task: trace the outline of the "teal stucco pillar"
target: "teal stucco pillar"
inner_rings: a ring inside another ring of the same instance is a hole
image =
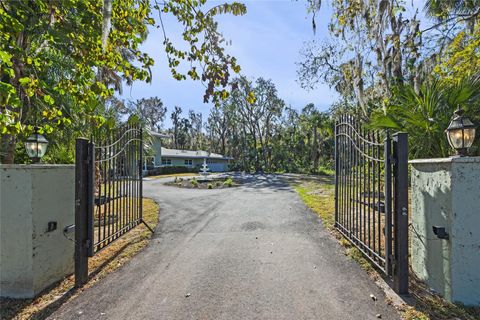
[[[410,160],[412,166],[411,177],[412,206],[411,251],[412,268],[415,274],[436,292],[452,302],[460,302],[466,305],[480,305],[480,157],[454,157],[453,158]]]

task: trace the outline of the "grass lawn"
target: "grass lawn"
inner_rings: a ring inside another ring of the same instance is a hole
[[[377,277],[380,275],[375,272],[371,264],[363,257],[362,253],[347,240],[334,230],[334,186],[332,178],[320,178],[307,176],[303,179],[297,180],[292,184],[295,190],[309,208],[319,215],[325,227],[330,230],[346,249],[346,254],[357,262],[373,277]],[[471,320],[476,320],[480,319],[480,308],[467,308],[460,305],[450,303],[438,296],[431,293],[428,289],[422,282],[411,276],[410,279],[410,297],[411,302],[400,309],[405,320],[450,320],[454,319]]]
[[[142,249],[146,246],[151,236],[151,232],[142,224],[140,224],[91,258],[89,260],[89,282],[83,287],[78,289],[74,288],[74,276],[72,275],[57,283],[47,289],[35,299],[13,299],[1,298],[0,304],[1,306],[0,319],[45,319],[54,311],[64,303],[73,298],[85,289],[90,287],[109,273],[119,268],[123,265]],[[159,207],[153,200],[144,198],[143,201],[143,216],[145,221],[152,229],[157,225]]]

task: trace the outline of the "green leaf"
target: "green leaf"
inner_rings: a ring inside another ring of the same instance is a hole
[[[25,86],[30,83],[31,83],[31,78],[29,77],[23,77],[19,79],[19,83],[23,86]]]
[[[0,50],[0,62],[3,63],[8,66],[12,66],[12,62],[11,61],[12,55],[7,52],[3,51]]]
[[[45,95],[43,98],[45,102],[51,105],[55,104],[54,103],[54,99],[49,95]]]
[[[401,126],[388,116],[383,114],[378,113],[373,115],[372,116],[371,121],[369,126],[372,128],[387,128],[401,130]]]

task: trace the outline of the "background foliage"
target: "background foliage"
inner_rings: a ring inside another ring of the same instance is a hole
[[[447,143],[444,131],[447,127],[454,110],[461,106],[472,120],[478,124],[480,111],[478,77],[480,73],[480,2],[476,0],[427,0],[423,8],[415,7],[413,2],[392,0],[333,0],[331,4],[333,11],[329,28],[329,36],[321,41],[306,43],[301,52],[302,58],[298,65],[298,81],[305,89],[313,89],[319,83],[327,83],[340,94],[340,100],[331,108],[334,113],[348,111],[376,128],[391,128],[408,132],[412,158],[445,157],[453,153]],[[321,10],[321,0],[311,0],[310,5],[313,12]],[[480,154],[478,138],[475,147],[470,150],[472,155]]]
[[[184,28],[183,39],[187,44],[188,50],[175,49],[180,43],[173,44],[166,35],[163,39],[173,77],[179,80],[187,78],[177,70],[182,61],[187,62],[189,78],[202,81],[206,84],[205,100],[218,102],[220,98],[228,96],[227,86],[235,85],[229,80],[230,72],[241,71],[235,59],[224,52],[215,17],[220,14],[242,15],[246,13],[246,7],[241,3],[222,4],[205,7],[206,0],[195,1],[175,0],[159,2],[147,0],[71,0],[55,1],[43,0],[7,1],[1,0],[0,5],[0,105],[1,162],[13,163],[17,154],[17,163],[26,161],[18,145],[36,128],[59,147],[50,149],[62,155],[63,149],[70,150],[74,136],[82,135],[88,136],[90,131],[101,125],[112,125],[116,119],[111,117],[108,101],[116,92],[121,92],[123,82],[130,84],[134,81],[151,81],[150,67],[154,64],[153,59],[139,49],[141,43],[147,38],[149,26],[163,27],[161,14],[172,14]],[[66,161],[65,157],[56,155],[51,158],[47,161]]]
[[[415,8],[410,2],[394,0],[333,0],[328,37],[304,45],[298,65],[298,81],[306,89],[314,89],[319,82],[327,83],[339,93],[340,99],[326,112],[320,112],[313,106],[286,106],[272,81],[261,78],[252,80],[235,74],[241,71],[236,59],[224,51],[225,40],[217,28],[216,17],[221,14],[242,15],[246,13],[245,5],[238,3],[207,5],[205,0],[124,0],[6,1],[0,0],[0,154],[2,163],[28,163],[22,143],[36,125],[51,143],[43,161],[53,163],[71,163],[73,159],[74,138],[89,135],[100,126],[113,126],[128,119],[139,119],[147,129],[171,134],[170,148],[201,149],[233,156],[237,168],[252,171],[283,171],[316,172],[330,168],[333,151],[332,124],[336,114],[350,112],[376,128],[390,128],[409,132],[411,157],[443,157],[451,154],[444,132],[455,109],[461,107],[476,124],[480,121],[479,87],[480,61],[480,4],[478,0],[427,0],[424,8]],[[176,106],[170,115],[159,97],[145,97],[136,101],[120,101],[114,95],[122,91],[122,85],[151,80],[150,68],[154,62],[139,46],[148,37],[148,27],[162,28],[163,42],[172,77],[179,80],[190,78],[205,83],[204,101],[214,101],[215,106],[208,115],[190,111],[184,116],[182,106]],[[165,32],[164,15],[173,15],[182,27],[182,43],[174,43]],[[322,7],[321,0],[307,0],[315,32],[315,15]],[[479,139],[470,151],[472,155],[480,154],[480,144]],[[163,122],[169,116],[173,126],[166,129]]]

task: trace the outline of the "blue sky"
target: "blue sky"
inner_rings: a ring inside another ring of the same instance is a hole
[[[308,103],[313,103],[321,110],[327,110],[337,96],[333,89],[321,84],[314,90],[306,91],[297,84],[296,64],[300,59],[300,51],[305,41],[322,40],[328,36],[327,26],[332,12],[326,0],[322,1],[322,8],[316,19],[317,31],[315,36],[312,29],[311,16],[307,13],[306,0],[239,0],[247,5],[247,15],[237,17],[230,15],[219,16],[219,29],[227,40],[231,40],[232,44],[227,47],[227,52],[236,57],[242,69],[241,73],[252,80],[259,77],[273,80],[280,96],[287,104],[299,110]],[[135,99],[156,96],[160,97],[169,110],[165,124],[167,128],[171,125],[170,113],[176,105],[181,106],[185,116],[190,109],[203,113],[205,121],[212,105],[203,103],[204,88],[201,82],[188,80],[179,82],[171,78],[163,45],[163,35],[160,29],[151,28],[148,38],[142,46],[142,50],[150,55],[156,61],[153,70],[153,80],[151,84],[137,82],[131,87],[124,87],[123,99]],[[167,36],[176,44],[183,43],[179,26],[173,16],[163,16]],[[407,6],[423,8],[423,0],[407,0]],[[208,5],[213,5],[227,1],[209,0]]]
[[[304,41],[323,38],[327,33],[327,25],[331,11],[325,5],[317,19],[317,32],[315,37],[312,30],[311,18],[306,9],[306,1],[276,0],[264,1],[256,0],[244,1],[247,6],[247,15],[237,17],[229,15],[219,17],[219,29],[227,40],[231,40],[232,44],[227,47],[227,51],[237,58],[242,69],[241,73],[251,79],[262,77],[273,80],[277,87],[280,96],[287,104],[299,109],[312,101],[320,110],[326,110],[335,99],[336,95],[327,85],[322,85],[317,89],[309,92],[304,90],[297,84],[296,67],[295,62],[299,61],[299,53]],[[146,41],[142,46],[142,50],[148,53],[155,61],[153,69],[153,80],[151,84],[139,82],[134,83],[132,87],[125,87],[122,99],[135,99],[154,96],[160,97],[170,112],[175,105],[181,106],[186,114],[191,109],[203,113],[206,120],[211,104],[203,104],[204,86],[199,82],[187,80],[179,82],[171,78],[162,44],[163,34],[159,29],[152,28]],[[178,27],[173,18],[166,16],[164,21],[167,34],[175,43],[175,39],[180,39]],[[165,125],[170,126],[169,114]]]

